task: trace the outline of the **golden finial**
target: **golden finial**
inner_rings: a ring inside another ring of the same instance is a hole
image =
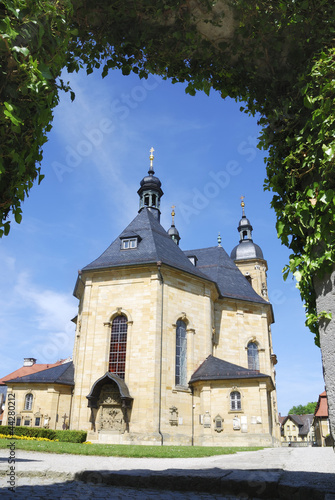
[[[240,199],[241,199],[242,215],[243,216],[245,216],[245,212],[244,210],[245,204],[244,202],[245,196],[241,196]]]
[[[220,233],[219,231],[217,240],[218,242],[218,247],[219,247],[223,246],[221,244],[221,240],[222,242]]]
[[[151,147],[150,152],[150,157],[149,155],[150,163],[150,170],[153,170],[153,166],[154,154],[153,156],[154,149],[155,148]]]
[[[175,207],[174,205],[170,208],[172,208],[171,217],[172,215],[172,226],[176,225],[174,223],[175,209],[174,211]]]

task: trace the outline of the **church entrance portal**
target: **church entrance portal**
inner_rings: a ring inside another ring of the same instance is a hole
[[[89,395],[87,397],[88,401],[88,405],[91,409],[91,420],[93,431],[100,433],[122,434],[129,431],[129,426],[130,416],[133,398],[131,398],[128,388],[123,379],[112,373],[107,372],[104,376],[97,380],[93,385]]]
[[[128,428],[127,408],[122,407],[122,402],[119,389],[116,384],[111,383],[105,385],[101,388],[100,395],[98,402],[98,414],[97,431],[111,431],[124,433]]]

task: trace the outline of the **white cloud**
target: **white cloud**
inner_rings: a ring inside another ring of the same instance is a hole
[[[19,272],[14,259],[1,251],[1,262],[7,264],[3,271],[0,287],[0,306],[1,310],[0,327],[0,336],[2,347],[0,354],[1,376],[5,375],[22,366],[24,357],[36,357],[39,363],[55,362],[59,359],[66,358],[72,354],[74,331],[74,324],[69,321],[75,316],[77,309],[75,302],[70,293],[66,293],[41,286],[35,283],[33,278],[27,270]]]
[[[30,308],[31,312],[31,316],[38,329],[43,330],[51,329],[53,332],[64,328],[64,322],[66,322],[74,316],[75,310],[73,305],[70,300],[69,295],[64,293],[60,293],[50,289],[40,289],[32,283],[28,273],[20,273],[17,278],[17,282],[14,289],[14,294],[25,306]]]

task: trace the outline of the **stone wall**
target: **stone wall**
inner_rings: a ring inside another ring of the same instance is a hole
[[[59,430],[63,430],[63,424],[69,423],[69,419],[71,404],[71,397],[72,387],[58,384],[52,384],[48,385],[44,384],[18,384],[16,383],[11,385],[8,381],[8,386],[6,402],[3,420],[3,425],[8,425],[8,400],[15,401],[15,409],[16,417],[21,417],[21,425],[25,425],[25,421],[30,421],[29,426],[35,427],[35,418],[40,417],[40,423],[39,427],[46,427],[52,429]],[[27,394],[33,394],[33,400],[31,410],[25,410],[25,399]],[[65,414],[67,417],[62,418]]]

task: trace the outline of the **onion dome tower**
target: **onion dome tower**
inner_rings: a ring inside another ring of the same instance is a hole
[[[240,240],[238,245],[234,247],[231,253],[231,258],[235,261],[258,258],[260,259],[264,259],[262,251],[260,247],[253,242],[252,235],[253,228],[249,220],[245,214],[245,205],[244,201],[241,202],[242,212],[242,217],[239,222],[238,230],[240,235]]]
[[[175,211],[174,210],[175,206],[172,206],[172,213],[171,211],[172,221],[171,226],[168,231],[168,234],[174,242],[178,245],[181,238],[178,231],[175,226],[174,219],[175,215]]]
[[[154,157],[153,153],[155,148],[151,148],[150,153],[150,166],[148,172],[148,176],[144,177],[140,183],[140,187],[138,191],[138,194],[140,198],[139,212],[141,212],[145,207],[149,209],[158,221],[160,221],[160,200],[164,193],[161,188],[161,182],[158,178],[154,176],[153,163]]]
[[[266,272],[268,268],[267,263],[263,256],[263,252],[259,246],[253,242],[252,235],[253,228],[249,220],[245,214],[245,207],[244,198],[243,195],[241,204],[242,210],[242,217],[239,222],[238,229],[240,236],[239,244],[233,248],[230,256],[240,270],[245,276],[258,294],[262,296],[264,299],[268,300],[267,287],[267,281]]]

